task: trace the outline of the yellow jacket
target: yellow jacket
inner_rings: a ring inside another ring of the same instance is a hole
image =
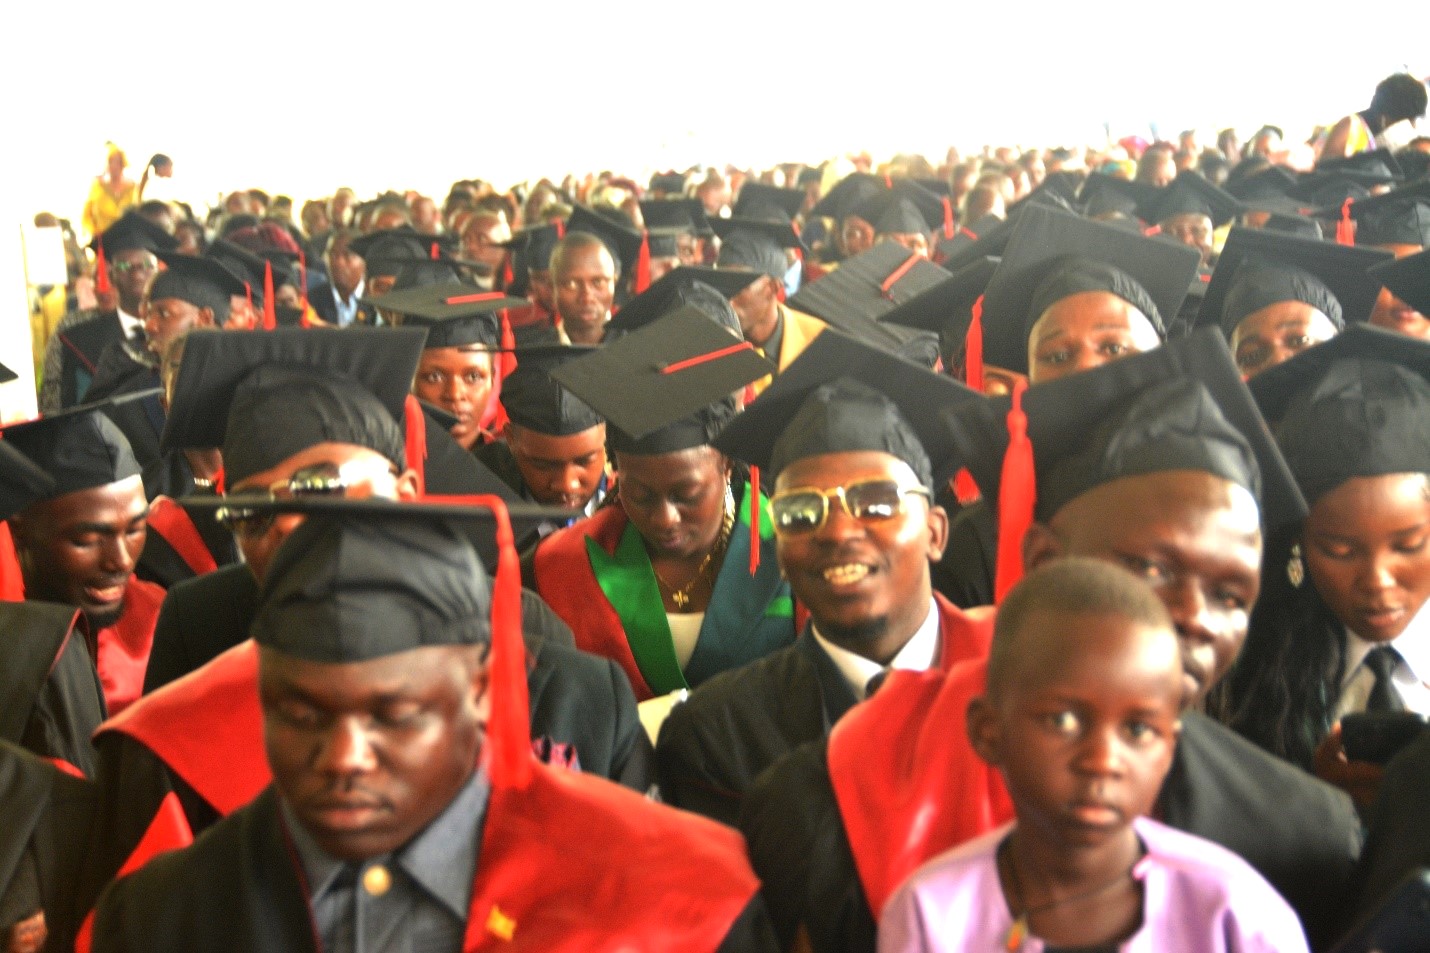
[[[783,329],[779,355],[774,360],[779,372],[783,372],[826,327],[825,322],[811,315],[779,305],[783,318]],[[761,393],[772,381],[772,375],[768,375],[754,382],[751,386],[755,395]]]

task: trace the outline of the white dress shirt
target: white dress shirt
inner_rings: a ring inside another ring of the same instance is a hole
[[[924,671],[936,665],[940,643],[940,616],[935,602],[930,598],[928,614],[923,622],[887,667],[834,644],[822,636],[811,621],[811,632],[821,648],[829,655],[859,700],[865,700],[867,686],[871,678],[889,669]]]
[[[1374,682],[1374,673],[1362,663],[1370,651],[1383,643],[1395,649],[1400,658],[1392,671],[1392,685],[1408,711],[1430,716],[1430,649],[1430,616],[1427,612],[1428,601],[1417,613],[1400,635],[1388,643],[1369,642],[1346,630],[1346,667],[1335,717],[1365,710]]]

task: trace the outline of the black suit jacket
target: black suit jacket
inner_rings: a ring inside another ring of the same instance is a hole
[[[1359,829],[1354,810],[1346,795],[1253,745],[1215,721],[1196,713],[1185,713],[1179,746],[1154,812],[1166,824],[1224,846],[1243,857],[1286,898],[1302,920],[1316,949],[1327,947],[1343,931],[1342,909],[1358,847]],[[805,745],[758,779],[749,792],[740,821],[777,933],[786,947],[803,923],[816,953],[871,953],[875,948],[875,921],[862,887],[829,776],[826,740]]]
[[[1352,920],[1359,922],[1377,910],[1390,896],[1399,882],[1412,870],[1430,866],[1430,729],[1389,762],[1378,794],[1369,816],[1369,830],[1358,873]]]
[[[89,388],[92,384],[104,353],[108,347],[123,340],[123,330],[116,312],[100,313],[57,333],[61,354],[61,406],[67,408],[84,402]]]
[[[745,666],[713,677],[672,710],[661,729],[657,749],[657,770],[664,801],[734,826],[745,794],[758,775],[804,743],[824,737],[832,726],[857,700],[834,663],[807,631],[791,646]]]

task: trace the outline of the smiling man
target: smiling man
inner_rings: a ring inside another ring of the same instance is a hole
[[[709,680],[674,710],[662,729],[657,751],[663,795],[669,803],[733,824],[745,791],[761,771],[804,742],[821,737],[891,669],[926,669],[982,654],[992,630],[931,592],[929,564],[942,556],[948,523],[946,512],[932,503],[933,472],[950,447],[928,408],[967,399],[973,392],[952,381],[833,331],[825,331],[713,444],[720,450],[755,465],[776,482],[771,501],[779,562],[796,599],[809,610],[810,622],[793,646]]]
[[[85,615],[97,646],[97,669],[109,712],[117,713],[139,696],[163,591],[160,587],[134,578],[134,566],[145,542],[148,508],[138,465],[123,434],[96,405],[5,428],[3,438],[53,477],[54,490],[10,518],[28,598],[77,606]]]

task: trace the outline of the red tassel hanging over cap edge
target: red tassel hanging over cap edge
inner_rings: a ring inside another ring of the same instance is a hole
[[[999,533],[995,582],[995,603],[1000,603],[1023,575],[1023,542],[1028,529],[1031,525],[1036,497],[1036,481],[1033,446],[1027,432],[1027,417],[1022,408],[1022,399],[1027,386],[1025,381],[1019,380],[1014,383],[1011,406],[1007,416],[1008,444],[1003,460],[1000,481],[998,516]]]
[[[972,316],[969,327],[966,333],[964,355],[965,371],[964,375],[965,385],[982,394],[984,384],[983,361],[983,334],[982,325],[983,295],[979,295],[972,307]]]

